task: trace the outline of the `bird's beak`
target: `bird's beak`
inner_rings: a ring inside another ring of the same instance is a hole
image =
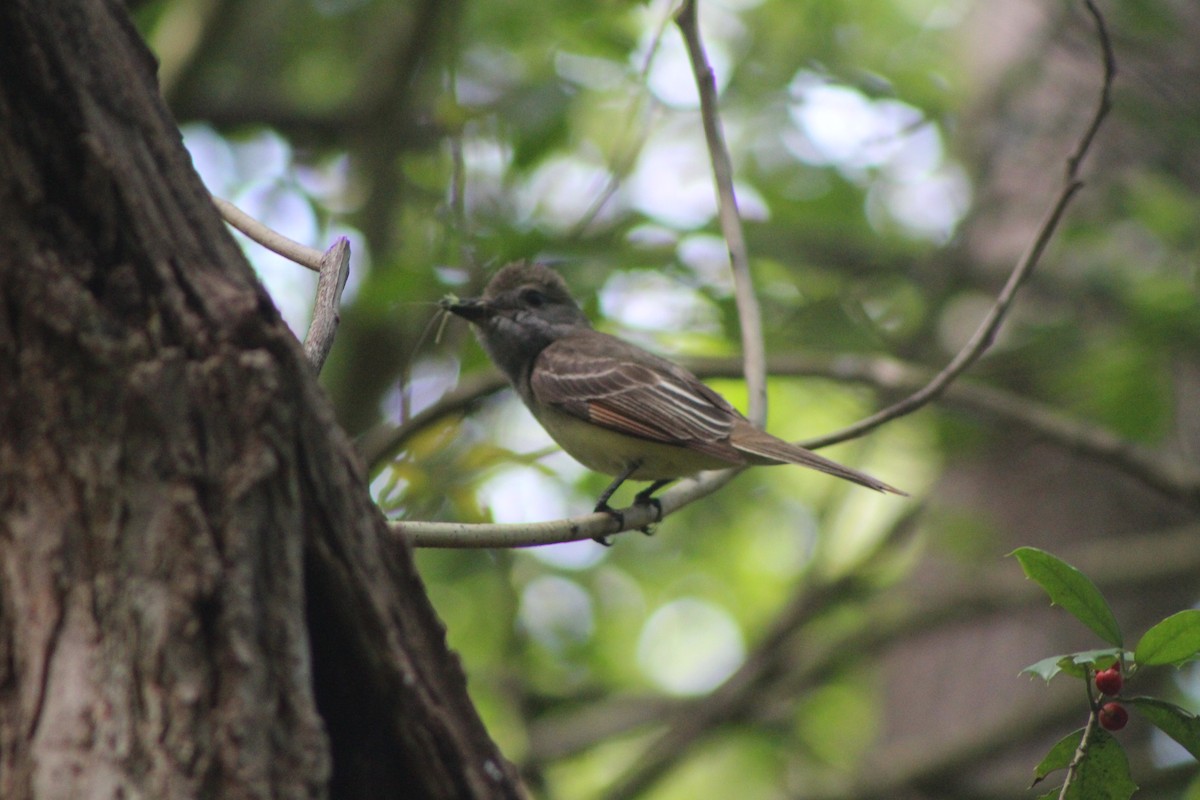
[[[492,310],[482,298],[472,299],[443,299],[440,304],[443,309],[472,322],[481,322],[492,315]]]

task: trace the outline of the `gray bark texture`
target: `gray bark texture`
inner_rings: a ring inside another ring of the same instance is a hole
[[[0,4],[0,796],[6,800],[77,798],[508,798],[522,796],[519,780],[485,733],[406,549],[391,541],[367,493],[362,470],[299,348],[225,230],[196,175],[156,87],[154,61],[116,0],[6,0]]]

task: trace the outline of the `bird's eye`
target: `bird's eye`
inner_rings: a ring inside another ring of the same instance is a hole
[[[535,308],[540,308],[545,304],[546,298],[543,293],[536,289],[525,289],[520,296],[523,304]]]

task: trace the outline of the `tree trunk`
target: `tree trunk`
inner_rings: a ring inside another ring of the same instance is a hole
[[[358,464],[296,344],[218,219],[157,93],[153,60],[116,0],[6,0],[0,4],[0,465],[0,798],[347,797],[519,797],[519,782],[487,736],[466,694],[465,681],[404,548],[389,541]]]

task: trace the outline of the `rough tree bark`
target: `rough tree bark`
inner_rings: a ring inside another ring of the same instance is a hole
[[[350,797],[519,797],[520,783],[487,736],[466,694],[464,678],[405,551],[390,545],[358,466],[296,344],[219,221],[158,95],[152,61],[118,0],[8,0],[0,5],[0,575],[0,798]]]

